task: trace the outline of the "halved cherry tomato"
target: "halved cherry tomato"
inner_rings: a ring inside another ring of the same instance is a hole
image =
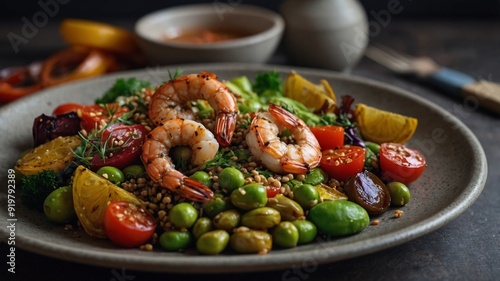
[[[266,188],[267,196],[268,198],[272,198],[276,196],[276,195],[280,193],[281,189],[282,188],[272,185],[267,185]]]
[[[108,123],[111,119],[115,119],[122,116],[125,113],[129,111],[127,107],[123,107],[116,103],[112,103],[101,105],[82,105],[74,103],[67,103],[61,105],[54,109],[53,115],[58,115],[68,113],[73,111],[78,113],[82,123],[82,127],[89,132],[94,129],[99,128],[103,123]]]
[[[82,127],[88,131],[91,131],[92,129],[99,128],[103,123],[108,123],[112,119],[116,119],[121,116],[130,110],[126,107],[122,107],[117,103],[109,103],[111,104],[99,105],[88,105],[83,107],[82,114]]]
[[[96,171],[104,166],[111,166],[122,169],[139,161],[142,150],[142,145],[146,136],[149,132],[142,124],[126,125],[122,123],[117,123],[111,125],[104,130],[101,139],[102,144],[106,147],[106,156],[103,160],[101,155],[97,154],[94,155],[91,161],[91,170]]]
[[[75,103],[65,103],[67,104],[62,104],[57,107],[53,110],[52,115],[59,115],[66,114],[70,112],[78,112],[78,110],[82,110],[84,107],[83,105]]]
[[[423,172],[426,166],[426,161],[423,155],[419,152],[417,150],[411,149],[401,144],[393,143],[383,143],[380,147],[380,165],[382,174],[385,179],[392,181],[397,181],[408,184],[418,179]]]
[[[344,181],[358,173],[362,171],[364,166],[365,156],[365,152],[364,148],[357,146],[352,146],[347,145],[334,149],[330,149],[322,151],[322,158],[320,163],[320,167],[326,171],[330,177],[334,178],[340,181]]]
[[[154,217],[143,207],[134,203],[123,201],[112,201],[107,208],[104,217],[104,227],[108,238],[113,242],[124,247],[137,247],[147,242],[156,230],[157,223]]]
[[[309,127],[317,139],[319,143],[322,150],[329,149],[333,149],[344,145],[344,129],[342,126],[327,125],[323,126],[317,126]]]

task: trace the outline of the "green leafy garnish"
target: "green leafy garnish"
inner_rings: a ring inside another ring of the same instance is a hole
[[[26,206],[30,208],[39,210],[43,210],[43,204],[46,197],[54,190],[59,187],[59,174],[52,170],[44,170],[36,174],[28,175],[22,177],[22,191],[21,195],[22,201]]]
[[[116,101],[118,97],[123,96],[127,97],[133,95],[137,92],[142,90],[144,88],[151,88],[150,83],[147,81],[139,80],[135,78],[129,78],[127,79],[121,78],[116,80],[114,84],[111,88],[107,90],[101,98],[96,99],[95,104],[101,104],[112,103]]]

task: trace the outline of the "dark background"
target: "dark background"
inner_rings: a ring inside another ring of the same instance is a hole
[[[98,0],[11,0],[7,1],[3,1],[0,11],[0,20],[6,20],[19,19],[23,17],[30,17],[36,12],[40,10],[39,2],[45,3],[58,1],[65,4],[60,4],[60,11],[53,18],[78,17],[89,19],[98,19],[110,17],[133,18],[137,18],[145,14],[155,10],[175,5],[195,3],[222,3],[235,5],[239,3],[258,5],[270,8],[277,11],[283,0],[194,0],[134,1],[123,1],[114,0],[110,1]],[[500,17],[500,0],[467,0],[463,1],[459,0],[361,0],[367,11],[379,11],[387,7],[388,1],[399,1],[404,8],[404,12],[398,15],[398,17],[481,17]]]

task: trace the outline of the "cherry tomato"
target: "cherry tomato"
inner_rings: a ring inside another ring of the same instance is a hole
[[[125,247],[136,247],[146,243],[156,230],[157,223],[154,217],[143,207],[134,203],[123,201],[112,201],[107,208],[104,217],[104,228],[109,239],[116,244]]]
[[[73,111],[75,112],[79,112],[79,116],[81,119],[81,123],[82,127],[89,132],[94,129],[102,125],[102,122],[108,123],[111,119],[111,118],[115,119],[121,116],[125,113],[128,112],[128,108],[120,106],[116,103],[111,103],[103,105],[82,105],[74,103],[67,103],[59,106],[53,111],[53,115],[58,115],[68,113]]]
[[[319,126],[309,127],[317,139],[319,143],[322,150],[329,149],[333,149],[344,145],[344,128],[340,126],[328,125],[323,126]]]
[[[419,152],[417,150],[411,149],[401,144],[393,143],[383,143],[380,147],[380,165],[383,177],[390,181],[396,181],[408,184],[418,179],[423,172],[426,166],[426,161],[423,155]]]
[[[325,150],[322,153],[322,158],[320,163],[320,167],[326,171],[331,178],[334,178],[340,181],[345,181],[350,177],[355,175],[363,170],[365,158],[365,152],[364,148],[357,146],[344,145],[338,148]]]
[[[117,102],[104,105],[88,105],[83,107],[82,114],[82,127],[88,131],[99,127],[103,122],[108,123],[111,119],[111,118],[115,119],[121,116],[128,111],[128,108],[119,106]]]
[[[66,114],[70,112],[78,112],[78,110],[82,110],[84,107],[83,105],[75,103],[65,103],[67,104],[62,104],[57,107],[53,110],[52,115],[59,115]]]
[[[267,185],[266,188],[267,196],[268,198],[272,198],[276,196],[276,195],[280,193],[281,189],[282,188],[272,185]]]
[[[139,124],[131,125],[126,125],[122,123],[117,123],[111,125],[104,130],[101,139],[102,144],[106,146],[107,153],[106,154],[106,158],[103,160],[101,155],[95,154],[91,162],[91,170],[96,171],[104,166],[111,166],[122,169],[137,162],[139,160],[142,150],[142,145],[146,136],[149,132],[144,126]]]

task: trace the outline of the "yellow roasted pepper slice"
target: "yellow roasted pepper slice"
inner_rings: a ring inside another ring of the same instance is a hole
[[[76,136],[60,136],[48,142],[36,147],[32,150],[22,156],[20,160],[16,163],[15,167],[21,174],[26,175],[36,174],[44,170],[52,170],[59,172],[72,163],[74,156],[73,152],[81,143],[80,137]]]
[[[140,50],[133,34],[124,29],[104,23],[86,20],[70,18],[63,20],[60,26],[60,33],[64,41],[71,45],[81,45],[91,47],[123,54],[131,53]]]
[[[72,186],[74,207],[78,218],[83,228],[90,236],[100,238],[106,238],[106,232],[104,228],[104,217],[108,204],[113,201],[125,201],[137,204],[142,204],[141,200],[131,193],[123,189],[97,174],[80,165],[75,171]]]
[[[362,103],[356,104],[355,112],[357,125],[360,133],[365,140],[374,142],[379,144],[389,142],[404,144],[406,142],[411,138],[416,130],[418,123],[418,119],[368,106]]]
[[[301,102],[307,107],[313,109],[315,113],[322,113],[333,112],[337,103],[334,92],[327,80],[321,80],[319,84],[315,84],[295,72],[290,72],[287,76],[284,83],[284,94],[285,96]]]

